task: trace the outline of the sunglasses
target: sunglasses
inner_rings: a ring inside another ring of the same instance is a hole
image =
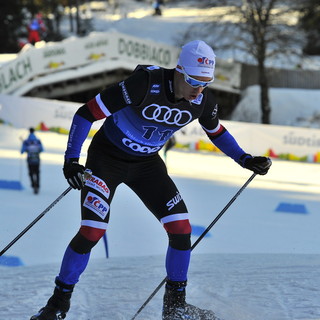
[[[201,81],[193,78],[187,74],[183,67],[179,70],[182,70],[183,76],[184,74],[184,79],[187,84],[194,88],[205,87],[209,84],[213,82],[214,81],[213,79],[209,81]]]

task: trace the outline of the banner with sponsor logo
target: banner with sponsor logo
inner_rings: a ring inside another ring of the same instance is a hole
[[[285,126],[269,125],[230,121],[220,121],[236,139],[242,148],[247,152],[256,155],[262,155],[289,160],[315,162],[320,162],[320,129],[315,129]],[[82,104],[62,101],[27,97],[19,97],[7,95],[0,95],[0,120],[9,123],[18,128],[23,128],[34,127],[44,130],[49,130],[67,134],[74,114]],[[175,134],[176,142],[176,148],[183,148],[189,150],[195,150],[207,152],[220,152],[210,141],[197,121],[193,121]],[[93,123],[91,137],[101,125],[103,120]]]
[[[236,139],[240,146],[247,152],[256,155],[265,155],[274,158],[278,158],[288,160],[312,162],[320,162],[320,130],[316,129],[296,127],[287,126],[269,125],[231,121],[220,121]],[[200,126],[197,122],[193,122],[175,134],[177,142],[176,147],[194,150],[200,150],[210,152],[220,152],[209,140]]]
[[[34,127],[45,131],[47,130],[67,134],[71,125],[71,122],[75,112],[83,104],[71,102],[55,100],[51,100],[29,97],[21,97],[9,95],[0,95],[0,121],[11,125],[17,128],[25,128]],[[91,136],[102,125],[103,119],[94,123],[92,127],[92,131]]]
[[[5,64],[0,67],[0,94],[14,94],[17,89],[33,79],[57,72],[93,64],[98,61],[109,60],[109,61],[120,60],[136,62],[134,64],[153,64],[165,67],[174,67],[179,53],[180,49],[175,47],[149,40],[137,38],[123,34],[114,32],[106,33],[91,33],[88,37],[78,38],[73,37],[60,42],[48,43],[38,48],[28,45],[20,52],[17,58]]]
[[[29,82],[29,87],[35,79],[58,72],[77,69],[84,66],[93,65],[99,61],[118,61],[131,62],[134,66],[138,64],[145,64],[156,65],[168,68],[175,67],[180,51],[180,48],[115,32],[101,33],[95,32],[86,37],[80,38],[72,37],[59,42],[44,43],[39,47],[35,47],[27,44],[18,55],[17,58],[0,66],[0,94],[15,94],[20,95],[18,89]],[[231,91],[239,91],[241,78],[241,63],[225,61],[217,58],[215,74],[215,81],[210,86],[224,90]],[[96,72],[94,69],[87,69],[88,74]],[[100,71],[103,71],[103,66],[99,65]],[[104,66],[110,68],[110,64]]]

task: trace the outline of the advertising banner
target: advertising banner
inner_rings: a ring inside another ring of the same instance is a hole
[[[149,40],[137,38],[123,34],[114,32],[106,33],[91,33],[89,36],[81,38],[72,37],[61,42],[47,43],[42,47],[38,48],[28,45],[20,52],[17,58],[5,64],[0,67],[0,94],[13,94],[20,87],[28,82],[32,82],[33,79],[57,72],[81,67],[105,60],[112,61],[119,60],[136,62],[134,64],[154,64],[164,67],[171,68],[175,66],[180,49],[175,47]]]
[[[255,155],[265,155],[274,158],[278,158],[288,160],[312,162],[320,162],[320,130],[316,129],[286,126],[269,125],[222,120],[221,122],[236,139],[240,146],[246,151]],[[198,123],[194,121],[175,134],[177,142],[176,147],[207,152],[220,152],[210,141]]]
[[[36,87],[40,81],[35,82],[34,80],[55,73],[70,70],[75,70],[84,66],[93,65],[98,62],[108,61],[108,67],[112,61],[123,61],[124,66],[128,66],[129,61],[133,65],[142,64],[157,65],[168,68],[175,67],[180,51],[180,48],[149,40],[139,38],[116,32],[101,33],[95,31],[88,36],[82,38],[72,37],[60,42],[53,42],[45,43],[39,47],[35,47],[31,45],[26,45],[15,59],[0,66],[0,94],[15,94],[19,95],[19,88],[27,84],[30,90],[33,82]],[[223,90],[238,92],[241,84],[241,63],[225,61],[217,58],[215,74],[215,81],[210,86]],[[94,68],[85,70],[87,73],[96,72]]]
[[[275,158],[280,158],[288,160],[315,162],[320,162],[320,129],[315,129],[285,126],[267,125],[223,120],[221,122],[236,139],[241,147],[248,152],[257,155],[266,155]],[[75,112],[82,104],[70,102],[27,97],[19,97],[8,95],[0,95],[0,120],[13,126],[19,128],[35,127],[41,130],[49,130],[67,134],[71,124],[72,118]],[[197,121],[194,121],[183,128],[175,134],[176,142],[175,147],[193,151],[208,152],[221,152],[210,141]],[[103,120],[94,123],[92,127],[91,137],[102,124]]]

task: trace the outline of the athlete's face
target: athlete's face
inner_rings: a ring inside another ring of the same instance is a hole
[[[175,82],[174,80],[175,85],[174,89],[175,93],[175,97],[178,99],[184,98],[186,100],[190,101],[196,99],[200,93],[204,90],[205,87],[203,86],[194,87],[190,84],[186,82],[185,77],[182,73],[175,71]],[[198,80],[198,81],[206,83],[207,82],[211,82],[212,79],[208,77],[196,76],[191,76],[193,80]]]

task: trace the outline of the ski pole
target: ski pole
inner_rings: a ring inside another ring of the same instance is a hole
[[[45,209],[42,213],[38,215],[38,217],[31,222],[28,226],[11,241],[0,253],[0,257],[1,256],[15,243],[34,225],[54,206],[71,190],[72,190],[72,187],[69,187]]]
[[[0,257],[1,256],[15,243],[30,229],[50,210],[73,188],[69,186],[65,191],[61,193],[61,195],[54,200],[43,212],[39,214],[37,218],[32,221],[28,226],[13,239],[0,253]],[[92,173],[90,169],[86,169],[83,176],[84,176],[84,180],[88,179],[90,178]]]
[[[198,238],[195,242],[191,247],[191,251],[194,249],[203,238],[210,230],[232,204],[242,192],[255,177],[257,173],[253,173],[250,177],[227,204],[216,217],[206,229]],[[166,276],[150,295],[147,300],[146,300],[135,314],[130,320],[134,320],[151,300],[166,282]]]

